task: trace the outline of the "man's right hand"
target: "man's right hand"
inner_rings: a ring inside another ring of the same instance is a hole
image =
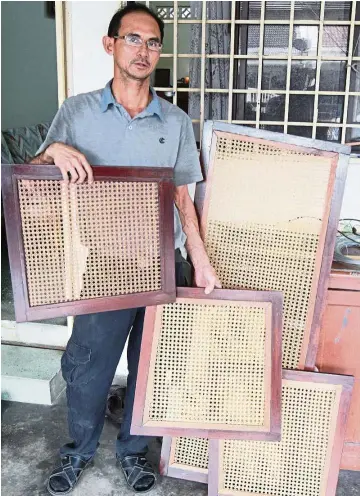
[[[34,159],[31,163],[54,163],[61,171],[64,181],[68,184],[70,175],[70,182],[80,184],[84,182],[87,178],[90,184],[93,183],[93,171],[85,156],[73,147],[65,144],[56,142],[52,144],[41,154]]]

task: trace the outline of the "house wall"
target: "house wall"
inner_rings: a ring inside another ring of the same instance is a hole
[[[67,62],[68,96],[91,91],[104,87],[107,82],[112,78],[113,72],[113,63],[112,59],[104,50],[102,43],[102,37],[107,34],[109,22],[116,11],[120,6],[120,2],[110,1],[75,1],[71,2],[66,2],[67,18],[67,33],[68,37],[66,49]]]
[[[2,130],[14,127],[25,126],[48,121],[54,117],[58,107],[57,98],[56,38],[55,33],[55,20],[45,16],[45,2],[35,1],[2,1],[1,6],[1,64],[2,74],[1,97],[2,101],[1,120],[1,126]]]

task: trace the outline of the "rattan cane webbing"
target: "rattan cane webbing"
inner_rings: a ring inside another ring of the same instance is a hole
[[[173,438],[172,442],[174,443],[174,452],[173,463],[206,470],[208,469],[209,455],[209,442],[207,439],[197,438],[188,438],[180,437],[178,438]]]
[[[205,228],[205,244],[211,261],[225,289],[281,290],[284,295],[283,367],[296,368],[299,361],[309,307],[311,292],[314,281],[316,258],[319,248],[319,240],[326,203],[326,198],[332,161],[327,157],[304,154],[270,145],[244,141],[231,135],[231,139],[218,136],[210,186],[210,195]]]
[[[18,183],[24,247],[26,263],[30,305],[38,305],[65,300],[66,282],[65,257],[62,213],[62,187],[60,181],[38,181],[20,180]]]
[[[232,425],[261,426],[265,424],[265,311],[263,307],[243,306],[237,302],[227,302],[223,304],[178,302],[163,306],[161,318],[161,327],[157,349],[152,381],[148,381],[147,396],[149,407],[148,420],[199,423],[199,426],[222,424]]]
[[[328,458],[333,446],[336,421],[338,415],[341,387],[337,385],[321,384],[284,380],[282,391],[282,437],[280,442],[273,442],[226,440],[220,444],[221,484],[226,494],[243,495],[254,493],[258,495],[285,496],[325,496],[324,486],[328,476]]]
[[[159,233],[159,213],[158,184],[149,182],[97,181],[92,185],[66,185],[60,181],[46,180],[18,180],[18,187],[30,306],[58,303],[68,301],[157,290],[161,288]]]

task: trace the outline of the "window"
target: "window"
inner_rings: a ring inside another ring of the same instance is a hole
[[[360,139],[360,3],[354,0],[337,2],[287,1],[213,1],[171,2],[146,2],[160,14],[165,22],[164,49],[152,82],[161,96],[178,105],[192,117],[196,137],[199,142],[204,119],[213,119],[304,136],[340,142]]]

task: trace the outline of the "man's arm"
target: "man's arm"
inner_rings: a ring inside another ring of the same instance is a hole
[[[178,209],[184,233],[187,235],[186,247],[194,267],[195,273],[195,284],[199,287],[205,287],[205,294],[209,294],[215,287],[221,288],[221,284],[210,262],[200,235],[199,227],[195,208],[189,194],[187,185],[175,187],[175,203]]]

